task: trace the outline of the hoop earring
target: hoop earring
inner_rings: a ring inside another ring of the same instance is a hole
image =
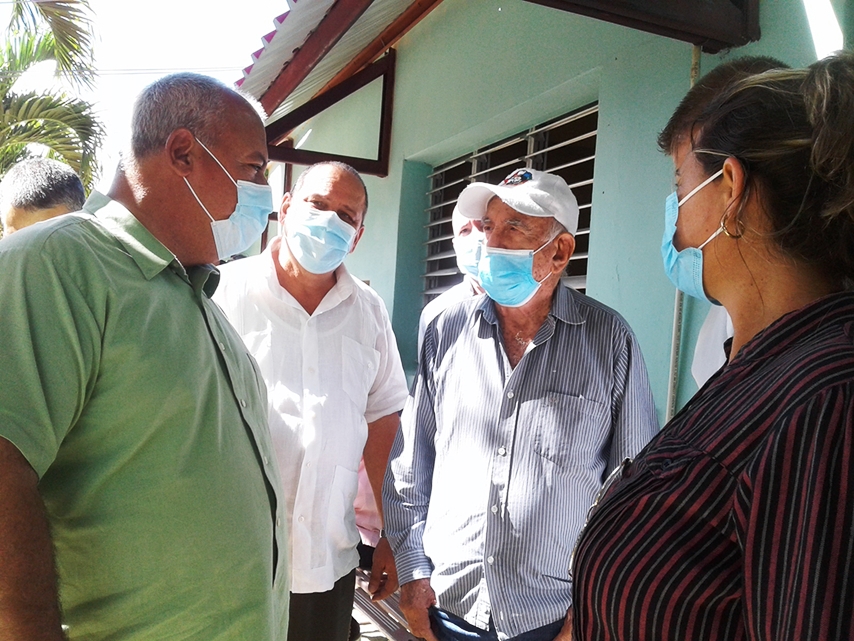
[[[724,214],[724,216],[722,217],[720,225],[721,229],[726,236],[733,239],[739,239],[743,236],[746,229],[744,224],[741,219],[735,220],[737,233],[731,233],[727,228],[727,222],[728,214]]]

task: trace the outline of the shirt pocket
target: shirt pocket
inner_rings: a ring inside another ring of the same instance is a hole
[[[587,467],[610,433],[610,424],[608,408],[602,403],[578,396],[553,392],[548,392],[542,400],[535,414],[533,449],[537,454],[563,468],[580,464]]]
[[[335,467],[329,498],[327,525],[326,530],[329,534],[332,548],[340,551],[355,548],[360,539],[355,520],[355,512],[353,507],[358,488],[358,473],[339,465]]]
[[[342,386],[344,391],[356,408],[357,413],[362,416],[366,413],[368,395],[376,378],[380,359],[380,352],[369,346],[363,345],[350,337],[342,336]]]

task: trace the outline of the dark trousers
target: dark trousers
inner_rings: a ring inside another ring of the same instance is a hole
[[[483,630],[448,612],[439,608],[431,607],[429,613],[432,631],[439,641],[498,641],[497,633],[491,619],[489,623],[489,630]],[[512,638],[510,641],[553,641],[563,627],[563,620],[534,629]]]
[[[354,600],[355,582],[355,570],[335,582],[331,591],[319,593],[290,593],[288,641],[348,641]]]

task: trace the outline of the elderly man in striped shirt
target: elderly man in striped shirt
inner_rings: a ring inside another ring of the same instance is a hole
[[[643,359],[634,333],[616,312],[562,284],[560,278],[575,248],[578,208],[570,187],[556,175],[521,168],[498,185],[472,183],[459,195],[459,212],[482,225],[486,241],[478,272],[486,294],[457,304],[436,318],[426,329],[416,382],[406,405],[384,485],[386,529],[394,551],[402,592],[400,601],[413,633],[430,641],[469,639],[536,641],[569,638],[568,614],[571,608],[571,552],[590,504],[607,474],[625,458],[634,456],[659,428]]]

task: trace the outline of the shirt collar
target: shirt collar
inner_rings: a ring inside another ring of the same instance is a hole
[[[96,216],[100,223],[115,236],[138,266],[146,280],[150,280],[169,267],[192,286],[197,295],[201,296],[202,292],[210,298],[217,288],[219,281],[219,272],[213,265],[207,264],[192,266],[187,270],[172,252],[167,248],[127,209],[118,202],[94,190],[84,205],[83,210]]]
[[[567,324],[576,325],[580,325],[584,323],[585,319],[580,313],[572,292],[569,287],[559,283],[552,301],[552,306],[550,311],[550,315]]]
[[[572,293],[568,287],[559,282],[553,295],[549,316],[566,324],[575,325],[583,324],[585,320],[580,313]],[[498,325],[498,319],[493,301],[485,294],[476,307],[475,317],[479,312],[485,322],[494,325]]]
[[[82,208],[96,217],[102,225],[115,236],[138,266],[146,279],[150,280],[177,259],[134,215],[118,202],[100,193],[93,191]]]
[[[212,298],[220,282],[220,272],[215,266],[208,264],[203,264],[190,267],[187,271],[187,277],[197,294],[204,293],[208,298]],[[180,267],[180,263],[176,260],[175,265]]]
[[[825,296],[781,317],[755,335],[742,347],[729,364],[734,365],[753,362],[757,359],[768,357],[785,350],[805,337],[811,336],[823,328],[841,323],[851,323],[854,316],[854,292],[840,292]],[[731,352],[732,339],[727,339],[724,348],[728,360]]]
[[[327,293],[314,313],[318,314],[333,308],[350,297],[354,292],[357,286],[354,278],[342,263],[335,271],[336,281],[331,290]],[[265,274],[270,291],[277,297],[287,301],[291,305],[302,308],[289,292],[283,288],[279,282],[271,249],[271,242],[263,252],[264,258]]]

